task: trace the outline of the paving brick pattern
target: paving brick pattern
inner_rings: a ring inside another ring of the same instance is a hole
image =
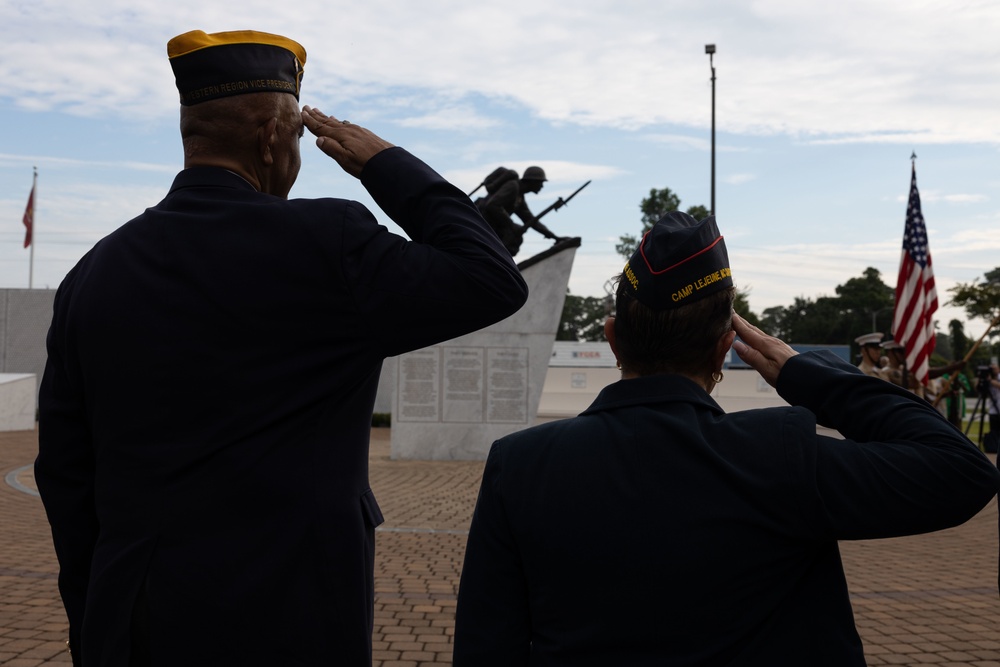
[[[841,544],[857,622],[869,665],[1000,667],[1000,598],[997,591],[997,506],[995,501],[964,526],[927,535]],[[468,525],[478,489],[482,462],[404,462],[389,460],[389,429],[374,429],[372,438],[371,481],[387,521],[377,533],[374,667],[416,667],[451,664],[455,604]],[[56,588],[57,568],[40,500],[29,493],[34,487],[30,468],[37,442],[35,432],[0,433],[0,474],[9,479],[0,489],[0,665],[12,667],[70,664],[63,647],[67,626]]]

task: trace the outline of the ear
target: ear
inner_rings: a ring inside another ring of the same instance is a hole
[[[616,347],[615,326],[615,317],[608,317],[604,326],[604,333],[613,353],[617,360],[618,356],[618,352]]]
[[[276,138],[277,117],[272,117],[265,123],[258,127],[257,134],[258,153],[264,165],[270,166],[274,161],[274,157],[272,151],[272,147]]]
[[[713,372],[717,371],[722,369],[725,361],[726,355],[732,347],[736,334],[734,331],[730,330],[720,338],[717,344],[716,355],[715,362],[713,366]]]

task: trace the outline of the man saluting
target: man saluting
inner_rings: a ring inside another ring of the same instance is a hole
[[[167,48],[180,96],[184,166],[164,199],[99,242],[66,277],[57,293],[40,396],[40,449],[34,472],[53,531],[74,665],[163,665],[371,665],[374,528],[383,520],[366,473],[370,420],[382,359],[481,329],[514,313],[526,300],[526,287],[510,256],[467,197],[418,159],[363,128],[297,105],[306,50],[286,37],[250,31],[209,34],[196,30],[171,39]],[[339,199],[286,199],[300,168],[299,142],[305,127],[317,137],[317,146],[364,185],[377,203],[413,240],[391,234],[360,203]]]

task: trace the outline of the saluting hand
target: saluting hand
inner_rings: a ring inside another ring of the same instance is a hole
[[[303,124],[317,137],[317,146],[326,154],[332,158],[348,173],[356,177],[360,177],[362,170],[370,158],[385,149],[393,146],[365,128],[324,114],[319,110],[305,105],[302,109]]]
[[[739,357],[753,368],[757,370],[767,383],[774,387],[779,374],[785,362],[790,358],[798,354],[784,342],[777,338],[767,335],[734,312],[732,319],[733,329],[742,340],[735,341],[733,346]]]

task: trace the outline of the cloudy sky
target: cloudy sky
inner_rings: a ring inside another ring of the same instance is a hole
[[[296,3],[122,0],[9,0],[0,9],[0,287],[28,287],[29,263],[21,218],[32,182],[32,166],[39,168],[34,287],[54,287],[94,242],[163,197],[181,163],[176,94],[164,46],[171,37],[188,30],[256,29],[284,34],[302,43],[308,52],[302,102],[368,127],[419,156],[468,192],[495,166],[544,166],[550,180],[528,203],[537,211],[589,179],[593,181],[571,204],[544,220],[557,234],[583,237],[569,285],[575,295],[598,296],[623,263],[613,248],[619,236],[639,231],[639,202],[653,188],[670,187],[688,205],[710,203],[711,70],[704,45],[716,43],[716,209],[739,287],[749,289],[753,311],[834,293],[834,288],[872,265],[891,286],[896,282],[913,151],[940,295],[957,282],[970,282],[1000,263],[1000,5],[990,0],[844,0],[834,3],[799,0],[537,0],[532,3],[300,0]],[[303,169],[291,197],[344,196],[375,206],[361,187],[304,139]],[[544,238],[529,232],[519,260],[549,247]],[[941,326],[964,313],[942,307]],[[969,322],[966,330],[981,333],[983,325]]]

